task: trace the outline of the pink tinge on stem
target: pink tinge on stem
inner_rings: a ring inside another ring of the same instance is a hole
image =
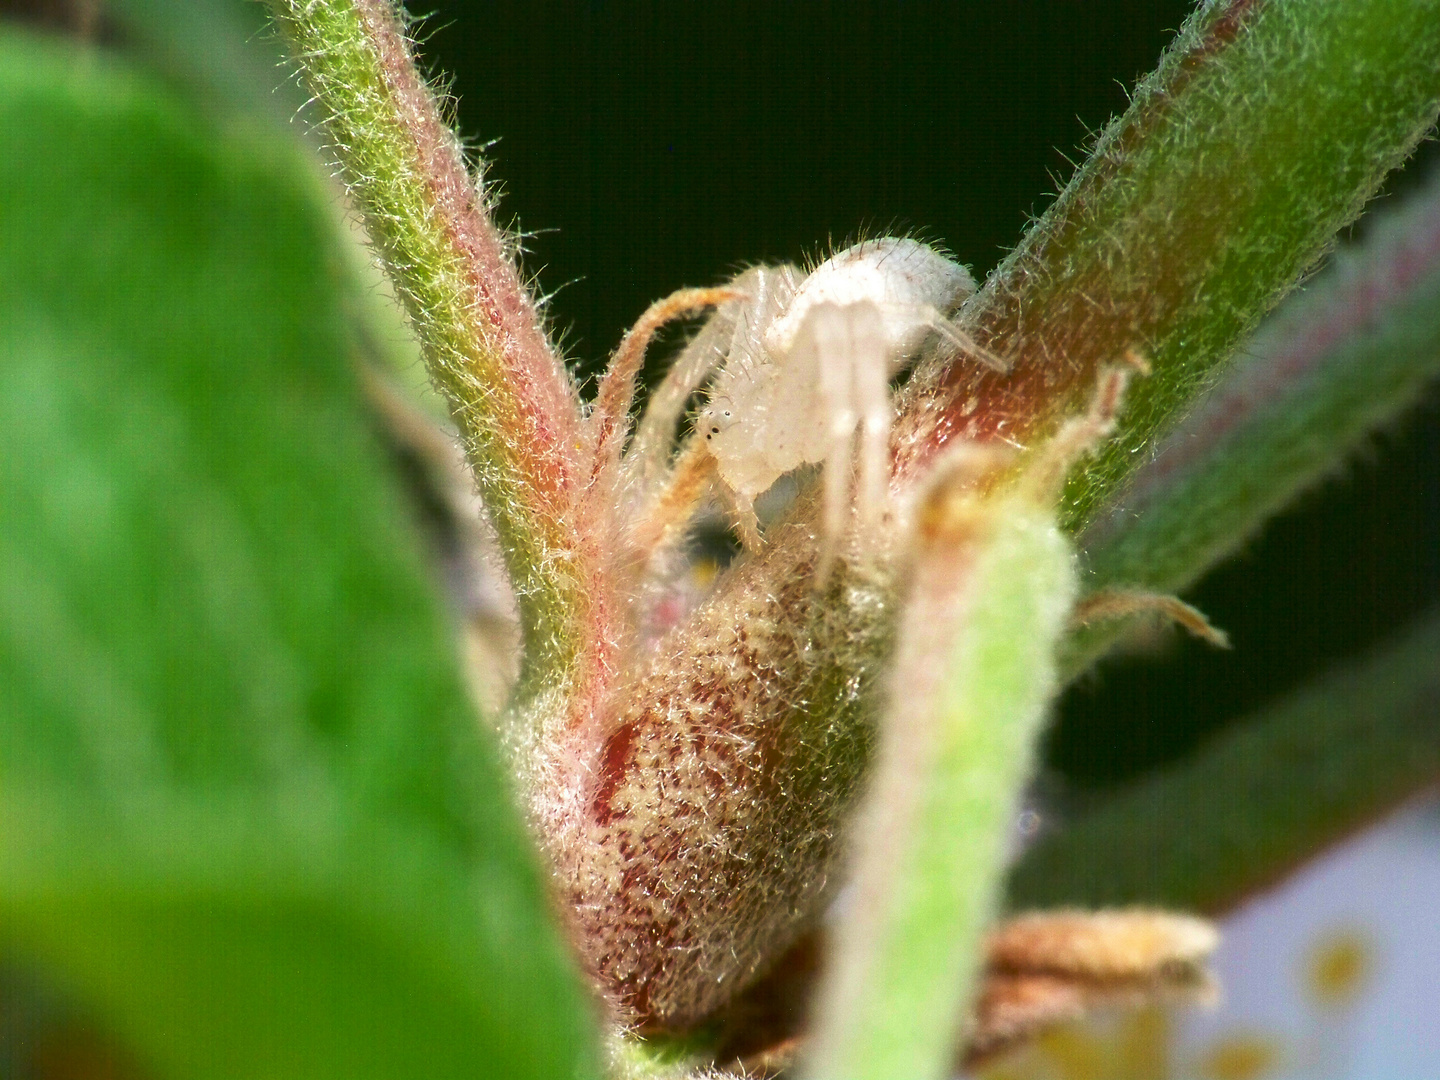
[[[1012,258],[995,273],[965,310],[964,324],[980,344],[1012,362],[1010,373],[999,373],[957,358],[942,371],[917,372],[914,390],[900,397],[902,413],[895,442],[897,475],[914,480],[938,451],[958,440],[1002,443],[1018,448],[1031,446],[1083,402],[1099,368],[1133,348],[1148,353],[1150,344],[1192,297],[1193,280],[1158,256],[1157,237],[1141,233],[1128,237],[1152,269],[1142,282],[1116,272],[1107,259],[1126,259],[1125,253],[1108,252],[1103,260],[1090,253],[1073,265],[1075,239],[1090,232],[1096,205],[1106,201],[1132,152],[1172,118],[1174,102],[1226,46],[1232,43],[1269,0],[1235,0],[1216,11],[1209,26],[1171,66],[1163,88],[1141,89],[1120,127],[1106,134],[1105,153],[1094,156]],[[1206,205],[1188,205],[1168,221],[1164,248],[1177,260],[1185,252],[1212,243],[1233,205],[1228,192],[1214,191]]]
[[[520,413],[515,419],[525,427],[524,437],[536,456],[533,479],[538,491],[554,494],[577,480],[580,444],[579,401],[570,378],[547,344],[537,313],[484,209],[482,196],[467,167],[457,139],[439,116],[433,95],[418,74],[409,47],[387,0],[357,0],[357,7],[379,57],[398,116],[412,136],[416,157],[416,174],[426,180],[450,242],[469,268],[470,306],[477,319],[477,332],[498,352]]]

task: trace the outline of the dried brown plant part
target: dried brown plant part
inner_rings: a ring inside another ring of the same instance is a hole
[[[1093,979],[1051,974],[986,975],[977,1005],[972,1034],[961,1058],[962,1068],[973,1069],[1019,1048],[1052,1028],[1104,1012],[1127,1011],[1158,1005],[1178,1006],[1210,1003],[1216,995],[1214,981],[1201,969],[1172,969],[1150,977]]]
[[[1228,649],[1231,643],[1227,634],[1212,624],[1203,612],[1175,596],[1136,589],[1105,589],[1088,594],[1078,602],[1071,616],[1072,627],[1079,628],[1095,622],[1130,618],[1150,614],[1157,615],[1182,627],[1194,636],[1217,648]]]
[[[1019,1047],[1050,1028],[1102,1011],[1138,1008],[1158,1004],[1201,1004],[1211,997],[1215,986],[1203,967],[1219,941],[1213,925],[1204,919],[1162,910],[1135,908],[1091,912],[1071,909],[1026,913],[1001,923],[987,936],[985,971],[961,1060],[969,1068]],[[717,1063],[735,1062],[741,1071],[781,1070],[798,1059],[804,1043],[804,1023],[824,947],[819,932],[804,936],[771,973],[740,997],[724,1017]]]
[[[1023,914],[1005,921],[992,932],[986,943],[987,964],[991,972],[1067,974],[1098,979],[1149,977],[1169,967],[1187,968],[1202,964],[1218,946],[1219,934],[1209,920],[1157,909],[1135,908],[1089,912],[1076,909],[1061,909]]]
[[[1134,908],[1092,912],[1070,909],[1029,913],[1007,920],[992,932],[986,944],[987,966],[964,1058],[967,1068],[1015,1048],[1052,1027],[1101,1011],[1160,1004],[1203,1003],[1213,998],[1214,984],[1204,965],[1218,944],[1218,933],[1208,920],[1156,909]]]

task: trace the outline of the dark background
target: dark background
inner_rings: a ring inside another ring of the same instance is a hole
[[[431,14],[418,28],[430,70],[452,74],[462,131],[477,145],[489,144],[490,179],[504,190],[498,218],[531,232],[525,265],[552,300],[549,313],[577,370],[591,379],[623,331],[649,302],[681,286],[719,282],[747,262],[806,259],[862,234],[911,233],[944,245],[983,276],[1019,238],[1029,215],[1042,211],[1081,155],[1088,135],[1126,105],[1126,88],[1151,68],[1192,5],[1181,0],[818,4],[491,3],[430,0]],[[1081,798],[1187,752],[1223,726],[1331,663],[1389,634],[1440,596],[1440,408],[1432,401],[1379,436],[1351,466],[1274,524],[1243,556],[1212,574],[1191,597],[1233,636],[1235,649],[1224,654],[1178,639],[1160,657],[1112,662],[1066,696],[1046,750],[1060,785]],[[77,0],[0,0],[0,13],[73,23]],[[1432,143],[1389,188],[1403,191],[1437,156]],[[108,35],[124,48],[124,29]]]

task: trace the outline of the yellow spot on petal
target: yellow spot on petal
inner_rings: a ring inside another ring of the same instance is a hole
[[[714,558],[700,557],[690,566],[690,576],[693,584],[702,589],[708,589],[714,581],[720,570],[720,564]]]
[[[1031,1061],[1024,1064],[1012,1063],[982,1068],[978,1075],[978,1080],[1040,1080],[1042,1074],[1035,1063]]]
[[[1372,948],[1365,936],[1357,930],[1341,930],[1320,940],[1311,950],[1305,968],[1305,986],[1312,999],[1319,1005],[1332,1008],[1347,1005],[1355,999],[1363,988],[1372,967]]]
[[[1272,1073],[1281,1059],[1280,1049],[1274,1038],[1258,1033],[1240,1033],[1222,1039],[1212,1046],[1202,1063],[1202,1075],[1212,1080],[1258,1080]]]
[[[1117,1080],[1164,1080],[1170,1075],[1169,1062],[1169,1049],[1171,1038],[1169,1018],[1163,1010],[1154,1006],[1139,1009],[1125,1017],[1121,1023],[1118,1048],[1120,1069],[1116,1072]]]
[[[1060,1080],[1105,1080],[1110,1076],[1112,1061],[1105,1042],[1077,1026],[1065,1026],[1046,1033],[1036,1041],[1043,1053],[1056,1067]]]

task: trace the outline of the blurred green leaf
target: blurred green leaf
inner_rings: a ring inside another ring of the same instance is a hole
[[[1393,640],[1347,666],[1333,670],[1247,719],[1184,761],[1152,773],[1072,825],[1036,841],[1011,873],[1010,904],[1018,909],[1065,904],[1096,906],[1155,904],[1219,913],[1271,884],[1323,848],[1371,822],[1440,777],[1440,613],[1433,612]]]
[[[1103,513],[1080,537],[1089,589],[1140,587],[1161,592],[1182,592],[1237,550],[1298,496],[1338,470],[1373,433],[1432,390],[1440,368],[1440,179],[1439,175],[1398,206],[1373,215],[1364,241],[1341,249],[1328,268],[1282,306],[1243,347],[1218,382],[1111,496]],[[1088,626],[1069,640],[1061,666],[1071,678],[1085,670],[1124,633],[1124,622]]]
[[[0,35],[0,695],[0,956],[36,969],[95,1012],[161,1077],[571,1077],[595,1072],[587,1006],[547,916],[541,885],[499,769],[461,688],[450,634],[364,413],[350,366],[346,270],[313,173],[285,143],[232,132],[223,137],[157,87],[93,54],[25,37]]]
[[[827,978],[817,993],[812,1056],[804,1075],[821,1080],[918,1080],[951,1076],[983,957],[981,939],[995,916],[1007,853],[1007,827],[1032,768],[1033,745],[1055,685],[1054,650],[1075,597],[1074,556],[1044,502],[1047,492],[1026,491],[953,510],[936,495],[917,513],[928,521],[916,550],[905,614],[900,624],[889,698],[871,786],[858,814],[851,866],[853,893],[834,922]]]

